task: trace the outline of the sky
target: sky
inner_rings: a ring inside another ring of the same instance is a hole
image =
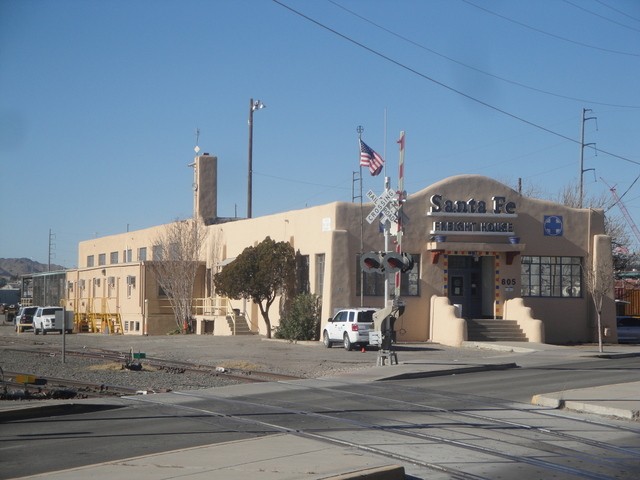
[[[405,188],[409,196],[437,181],[458,174],[483,174],[515,187],[521,178],[523,191],[554,199],[562,188],[579,181],[581,151],[585,196],[609,195],[614,186],[635,223],[640,219],[640,147],[640,2],[634,0],[137,0],[0,0],[0,258],[25,258],[76,267],[79,241],[150,227],[193,215],[193,148],[218,156],[218,216],[246,217],[250,99],[262,101],[267,107],[253,113],[253,217],[339,201],[353,201],[354,172],[359,172],[358,126],[363,127],[362,139],[385,158],[386,172],[394,189],[398,178],[398,136],[406,131]],[[373,177],[363,169],[363,191],[383,192],[383,175]],[[640,249],[640,240],[632,235],[632,249]],[[608,214],[621,215],[617,205]]]

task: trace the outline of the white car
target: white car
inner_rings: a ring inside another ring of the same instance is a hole
[[[38,307],[33,317],[33,326],[34,334],[37,335],[41,332],[45,335],[47,333],[52,331],[63,332],[63,324],[60,320],[56,322],[56,311],[63,311],[62,307],[49,306],[51,307]],[[72,330],[66,329],[67,333],[71,333]]]
[[[371,308],[358,308],[356,309],[346,309],[338,311],[334,317],[329,319],[323,331],[323,342],[326,348],[331,348],[334,343],[342,343],[346,350],[351,350],[354,345],[365,346],[369,344],[369,332],[373,330],[373,313],[378,310]]]

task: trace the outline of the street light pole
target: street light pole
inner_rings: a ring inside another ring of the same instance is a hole
[[[249,130],[248,153],[248,177],[247,200],[247,218],[252,218],[252,161],[253,139],[253,111],[264,108],[266,106],[259,100],[254,101],[251,97],[250,102],[249,117],[248,124]]]

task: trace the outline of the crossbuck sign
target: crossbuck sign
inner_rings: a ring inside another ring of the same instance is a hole
[[[370,224],[374,222],[380,214],[383,222],[387,221],[393,224],[397,221],[398,207],[392,203],[396,200],[396,193],[390,190],[387,190],[378,198],[373,191],[369,190],[366,195],[375,205],[373,209],[366,218],[367,222]]]

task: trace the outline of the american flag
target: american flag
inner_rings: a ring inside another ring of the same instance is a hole
[[[378,175],[382,170],[384,162],[383,158],[360,139],[360,166],[365,166],[369,167],[370,172],[372,176]]]

